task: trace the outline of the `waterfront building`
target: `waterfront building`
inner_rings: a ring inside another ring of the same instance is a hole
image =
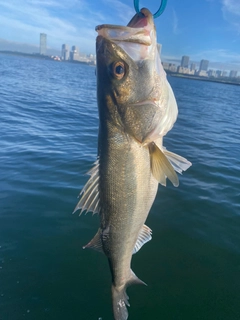
[[[40,49],[39,53],[42,55],[46,55],[47,43],[47,34],[41,33],[40,34]]]
[[[189,70],[190,72],[189,68],[185,68],[180,66],[177,67],[177,72],[183,74],[189,74]]]
[[[227,71],[223,71],[222,75],[223,77],[227,77],[228,76],[228,72]]]
[[[216,73],[216,77],[221,77],[222,75],[222,71],[221,70],[217,70]]]
[[[196,64],[195,63],[191,63],[190,69],[191,71],[195,71],[196,69]]]
[[[63,44],[62,47],[62,60],[66,60],[65,61],[69,60],[69,48],[67,44]]]
[[[217,77],[216,70],[210,70],[207,72],[209,77]]]
[[[169,70],[169,66],[170,64],[166,62],[162,62],[162,65],[165,70]]]
[[[169,71],[173,72],[177,72],[177,66],[175,64],[171,63],[169,65]]]
[[[72,47],[72,51],[70,53],[70,60],[77,61],[79,60],[79,48],[77,46],[73,45]]]
[[[237,74],[238,72],[234,70],[231,70],[230,73],[229,77],[232,78],[236,78],[237,76]]]
[[[203,70],[201,70],[198,72],[198,76],[207,77],[208,76],[207,71]]]
[[[190,60],[189,56],[182,56],[181,65],[182,68],[188,68],[189,64],[189,58]]]
[[[208,69],[209,61],[207,60],[203,60],[205,59],[201,60],[200,65],[199,72],[202,71],[207,71]]]

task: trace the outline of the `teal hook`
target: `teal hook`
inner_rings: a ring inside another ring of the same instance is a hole
[[[154,15],[153,13],[153,17],[156,18],[160,16],[164,11],[166,7],[167,1],[168,0],[161,0],[161,2],[160,6],[158,10]],[[138,13],[140,12],[139,7],[139,0],[134,0],[134,7],[136,12]]]

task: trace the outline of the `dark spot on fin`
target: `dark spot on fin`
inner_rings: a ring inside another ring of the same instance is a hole
[[[154,177],[159,183],[165,186],[166,186],[166,176],[176,188],[179,184],[179,181],[176,172],[175,172],[173,167],[167,158],[164,154],[157,146],[154,142],[153,142],[148,145],[150,154],[151,170]]]
[[[152,238],[151,233],[152,235],[152,231],[148,226],[144,225],[143,226],[140,231],[138,237],[137,241],[133,250],[133,254],[137,253],[141,248],[144,244],[151,240]]]

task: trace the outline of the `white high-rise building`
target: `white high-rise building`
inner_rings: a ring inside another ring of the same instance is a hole
[[[47,34],[41,33],[40,34],[40,49],[39,53],[42,55],[46,55],[47,45]]]
[[[62,60],[66,60],[65,61],[69,60],[69,54],[70,54],[68,45],[67,44],[63,44],[62,47]]]

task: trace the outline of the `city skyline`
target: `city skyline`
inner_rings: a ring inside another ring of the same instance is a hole
[[[213,69],[209,69],[209,61],[204,59],[201,59],[198,64],[191,62],[191,61],[190,57],[185,55],[186,56],[182,56],[181,62],[178,66],[174,63],[170,63],[163,61],[162,63],[164,70],[168,73],[175,74],[187,76],[196,76],[202,78],[209,78],[213,79],[213,78],[217,79],[230,78],[234,81],[240,82],[240,72],[236,70],[230,70],[229,72],[225,70]]]
[[[96,36],[95,25],[104,23],[125,25],[135,13],[132,0],[100,0],[96,2],[70,0],[65,3],[54,0],[13,0],[9,2],[0,0],[0,19],[1,23],[0,38],[8,40],[6,44],[23,43],[33,46],[37,46],[39,41],[38,33],[46,33],[48,37],[48,50],[60,50],[62,43],[75,43],[85,53],[95,53],[95,40]],[[191,56],[193,61],[198,61],[203,57],[211,62],[211,68],[230,70],[235,69],[240,71],[240,55],[239,51],[240,41],[239,37],[240,25],[240,0],[204,0],[200,1],[184,0],[170,0],[167,5],[165,12],[155,20],[159,43],[163,43],[162,60],[173,62],[180,59],[186,53]],[[159,5],[159,0],[148,0],[146,5],[145,1],[140,1],[140,6],[148,6],[151,11],[155,12]]]

